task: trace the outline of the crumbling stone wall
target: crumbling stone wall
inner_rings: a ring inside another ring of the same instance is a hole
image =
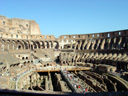
[[[10,19],[4,16],[1,16],[0,14],[0,32],[8,33],[12,33],[13,35],[13,33],[24,34],[39,35],[41,34],[39,26],[34,20],[30,20],[20,19],[16,18]]]

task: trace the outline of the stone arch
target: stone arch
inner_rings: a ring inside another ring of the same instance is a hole
[[[92,42],[92,44],[91,49],[94,50],[96,46],[96,41],[98,40],[94,39]]]
[[[107,49],[111,49],[112,45],[112,43],[110,42],[112,42],[111,38],[108,38],[107,41]]]
[[[76,40],[73,48],[72,46],[73,49],[76,49],[77,44]]]
[[[101,42],[101,38],[100,40],[99,38],[97,44],[96,49],[100,49]]]
[[[78,50],[82,49],[81,48],[82,43],[81,39],[78,43]]]
[[[8,51],[8,46],[9,46],[6,40],[2,39],[2,41],[4,45],[2,46],[4,49],[4,51]]]
[[[42,41],[40,41],[41,50],[42,49],[46,48],[45,47],[45,43]]]
[[[59,43],[56,41],[54,41],[53,44],[54,48],[53,46],[54,49],[59,49]]]
[[[119,49],[120,37],[115,37],[117,38],[115,46],[115,49]]]
[[[107,38],[105,40],[104,49],[108,49],[108,47],[107,44],[108,46]]]
[[[88,41],[86,49],[89,50],[91,47],[92,43],[92,39],[88,39],[90,40]]]
[[[84,50],[87,43],[87,39],[85,40],[84,41],[84,42],[82,46],[83,51]]]
[[[78,55],[77,53],[76,61],[77,63],[80,57],[79,53]]]
[[[112,48],[113,49],[117,48],[116,47],[117,38],[113,38],[112,41],[113,39]]]
[[[49,47],[52,48],[53,48],[53,42],[51,41],[49,41]]]
[[[12,41],[11,40],[7,40],[7,41],[9,45],[8,46],[8,50],[14,50],[14,45]]]
[[[24,45],[24,49],[29,49],[29,46],[26,41],[22,40],[22,42]]]
[[[45,49],[48,48],[49,48],[49,44],[48,41],[45,41]]]
[[[28,49],[31,49],[31,43],[30,45],[31,41],[27,40],[25,42],[27,43],[28,47]]]
[[[12,40],[13,46],[13,50],[17,50],[17,44],[15,40]]]
[[[39,42],[39,41],[34,42],[36,43],[37,47],[37,50],[39,48],[40,50],[41,46]]]
[[[86,41],[82,40],[80,46],[80,50],[82,50],[84,42]]]
[[[80,41],[77,41],[76,46],[75,44],[75,49],[78,50]]]
[[[22,50],[23,48],[24,50],[24,44],[21,42],[23,41],[17,40],[17,44],[18,44],[17,48]]]
[[[105,39],[102,39],[100,49],[105,49]]]
[[[127,44],[127,40],[126,37],[123,37],[122,40],[122,48],[120,49],[126,49]]]
[[[37,49],[37,46],[35,42],[33,41],[30,42],[31,48],[31,50],[36,49]]]
[[[73,57],[74,62],[76,62],[77,54],[75,54],[74,59]]]

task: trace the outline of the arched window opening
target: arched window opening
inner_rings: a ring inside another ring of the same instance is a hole
[[[28,59],[28,57],[25,58]]]
[[[110,34],[108,32],[108,37],[110,37]]]
[[[22,60],[24,60],[24,57],[22,57]]]
[[[119,32],[119,35],[121,35],[121,32]]]
[[[3,25],[5,25],[5,21],[3,21]]]
[[[18,49],[21,49],[21,46],[18,46]]]

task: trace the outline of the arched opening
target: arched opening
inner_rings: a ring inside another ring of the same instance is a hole
[[[30,42],[31,46],[31,50],[38,48],[37,47],[36,43],[33,41]]]
[[[46,65],[49,66],[49,63]]]
[[[37,46],[35,42],[33,40],[33,45],[34,49],[37,49]]]
[[[23,48],[28,49],[28,44],[24,41],[23,40],[24,46],[25,47]]]
[[[33,50],[33,45],[31,45],[31,50]]]
[[[5,21],[3,21],[3,25],[5,25]]]
[[[77,41],[76,48],[76,50],[78,50],[80,41]]]
[[[43,66],[46,67],[46,65]]]
[[[22,57],[22,60],[24,60],[24,57]]]
[[[47,47],[44,48],[49,48],[49,44],[46,40],[45,42],[45,46]]]
[[[13,45],[13,50],[17,50],[18,48],[17,49],[18,45],[17,42],[14,40],[12,41]]]
[[[39,49],[41,48],[41,46],[39,42],[37,41],[36,43]]]
[[[53,45],[51,40],[49,43],[50,48],[53,48]]]
[[[21,46],[19,44],[18,49],[21,49]]]
[[[16,41],[18,46],[16,47],[19,49],[24,49],[24,44],[20,41],[18,40]]]
[[[26,65],[26,62],[24,62],[24,65]]]
[[[56,41],[54,41],[54,49],[59,49],[59,43]]]
[[[40,44],[41,49],[44,49],[45,47],[45,45],[43,41],[41,41]]]

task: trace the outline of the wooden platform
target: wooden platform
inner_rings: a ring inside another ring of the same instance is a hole
[[[78,68],[76,69],[67,69],[67,71],[74,71],[75,72],[80,71],[84,71],[91,70],[91,68]],[[38,70],[38,69],[33,72],[60,72],[59,68],[58,70]]]

